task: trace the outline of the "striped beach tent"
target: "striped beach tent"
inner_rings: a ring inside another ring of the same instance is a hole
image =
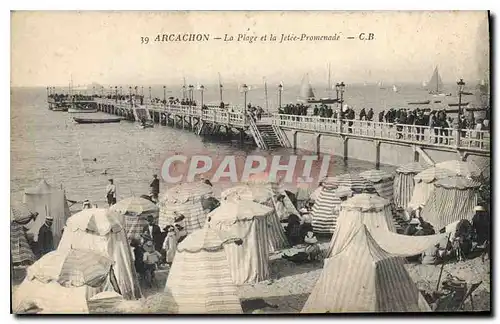
[[[449,177],[455,176],[454,172],[449,170],[435,167],[431,167],[419,173],[414,177],[415,185],[413,193],[407,208],[410,210],[415,210],[424,206],[434,191],[434,187],[433,183],[437,180]]]
[[[195,231],[179,244],[165,287],[165,291],[170,298],[164,304],[168,313],[203,314],[236,314],[243,313],[236,286],[232,280],[227,256],[224,249],[224,245],[233,245],[238,238],[205,226],[204,228]]]
[[[311,214],[312,220],[313,232],[320,234],[330,234],[334,232],[336,227],[336,220],[340,210],[341,198],[352,196],[352,191],[346,187],[340,187],[336,188],[332,187],[322,187],[322,189],[312,208]]]
[[[435,167],[452,171],[454,175],[459,176],[477,179],[481,177],[482,173],[481,169],[472,161],[467,161],[467,162],[456,160],[451,160],[442,162],[436,164]]]
[[[24,193],[24,202],[31,211],[38,212],[38,216],[35,222],[29,227],[29,233],[37,236],[40,228],[44,224],[46,216],[53,216],[53,221],[52,228],[54,239],[54,244],[57,245],[61,237],[61,233],[66,221],[70,215],[69,207],[66,198],[65,191],[52,186],[42,179],[37,185],[31,188],[27,188]]]
[[[439,180],[434,183],[435,188],[433,194],[429,199],[422,211],[422,218],[432,224],[437,231],[451,223],[464,219],[471,221],[474,214],[474,208],[477,204],[478,195],[477,192],[481,184],[479,181],[464,177],[457,176]]]
[[[368,170],[360,173],[359,176],[369,181],[373,186],[380,197],[393,201],[393,191],[394,175],[385,171],[372,169],[374,170]]]
[[[159,207],[152,202],[146,199],[138,197],[129,197],[118,202],[109,208],[110,210],[116,212],[121,215],[120,219],[125,229],[129,241],[133,239],[140,239],[143,227],[148,224],[146,219],[148,215],[152,215],[158,223],[159,211]]]
[[[176,217],[180,215],[184,215],[184,228],[188,234],[195,230],[203,227],[206,222],[206,212],[203,207],[202,201],[203,197],[213,197],[213,188],[209,185],[202,182],[194,182],[190,183],[183,183],[168,189],[164,195],[160,198],[159,205],[160,209],[159,216],[159,225],[161,229],[168,225],[173,225]]]
[[[399,257],[392,255],[379,246],[364,224],[351,232],[344,247],[325,261],[324,267],[321,274],[303,308],[301,313],[323,313],[330,312],[334,313],[353,312],[415,312],[432,311],[404,267],[404,261]]]
[[[114,261],[113,269],[117,280],[121,295],[126,299],[137,299],[142,297],[137,276],[133,262],[131,250],[129,246],[124,227],[121,223],[119,214],[108,209],[96,208],[82,210],[68,218],[62,237],[57,250],[69,253],[75,249],[90,251],[100,254]],[[96,294],[102,291],[95,291]]]
[[[112,266],[114,262],[111,259],[93,251],[87,250],[72,249],[68,252],[57,251],[53,251],[45,255],[28,269],[26,277],[30,280],[38,280],[44,283],[55,281],[61,285],[67,287],[79,287],[83,286],[98,287],[103,286],[108,279],[111,279]]]
[[[223,201],[220,206],[208,214],[207,226],[219,231],[232,232],[243,240],[243,244],[239,245],[223,245],[228,258],[230,270],[233,281],[236,285],[241,285],[245,283],[254,283],[269,279],[270,274],[269,269],[268,227],[266,218],[273,214],[273,209],[258,203],[248,200],[231,199]]]
[[[415,237],[411,236],[400,235],[395,232],[390,202],[389,201],[374,194],[360,194],[348,199],[341,204],[341,209],[337,221],[337,228],[332,237],[327,255],[329,257],[341,252],[349,242],[353,233],[361,226],[366,225],[372,235],[380,246],[386,251],[392,254],[400,256],[413,256],[421,253],[430,247],[441,239],[442,235],[419,236]]]
[[[397,209],[406,209],[411,198],[415,185],[414,176],[424,170],[424,168],[419,162],[413,162],[408,164],[403,165],[396,169],[396,175],[394,181],[393,193],[394,195],[394,204]]]
[[[29,245],[25,227],[21,224],[15,221],[11,221],[10,226],[10,241],[11,261],[14,266],[21,265],[27,265],[31,264],[35,261],[35,257],[31,247]]]
[[[325,187],[347,187],[352,190],[354,194],[363,193],[376,193],[374,186],[369,181],[362,177],[357,174],[346,173],[338,176],[333,177],[329,177],[324,180],[323,185]]]
[[[269,186],[245,184],[233,187],[222,192],[221,197],[225,201],[233,199],[241,200],[241,199],[253,201],[267,206],[275,210],[266,219],[268,226],[269,252],[273,252],[287,248],[289,245],[282,226],[279,220],[288,215],[288,213],[294,213],[298,215],[298,212],[289,211],[286,204],[279,206],[276,198],[279,193]],[[286,195],[283,200],[289,199]]]

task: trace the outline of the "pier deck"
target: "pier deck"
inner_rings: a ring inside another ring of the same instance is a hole
[[[199,134],[214,134],[223,129],[227,132],[234,130],[244,137],[247,131],[252,135],[257,146],[264,149],[272,148],[277,146],[297,148],[297,133],[308,133],[316,136],[316,151],[320,154],[320,142],[322,136],[341,137],[344,144],[344,159],[348,158],[348,139],[364,140],[373,142],[378,154],[380,143],[389,143],[412,147],[415,155],[419,154],[428,159],[423,149],[451,152],[457,153],[460,159],[465,160],[469,154],[490,157],[490,132],[482,130],[458,130],[454,128],[434,128],[423,126],[354,120],[342,120],[310,116],[302,116],[275,114],[260,121],[255,122],[248,116],[243,116],[242,107],[226,107],[222,109],[213,105],[208,105],[204,110],[197,106],[150,103],[133,106],[130,102],[118,101],[113,99],[95,98],[98,110],[108,113],[123,116],[131,120],[137,120],[137,110],[145,111],[146,118],[155,122],[189,129]],[[291,144],[284,131],[291,131],[293,136]],[[379,158],[375,160],[378,167]]]

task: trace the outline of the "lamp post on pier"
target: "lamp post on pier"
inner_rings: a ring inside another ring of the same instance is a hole
[[[166,87],[164,84],[163,88],[163,92],[164,96],[163,103],[165,107],[166,104]]]
[[[141,96],[144,97],[144,86],[141,86]]]
[[[152,97],[151,86],[149,86],[149,97],[150,105],[152,102]]]
[[[343,106],[344,101],[343,99],[343,95],[345,90],[345,86],[344,82],[340,82],[342,83],[337,83],[336,86],[337,98],[339,93],[340,95],[340,110],[338,115],[339,119],[339,122],[340,132],[342,132]]]
[[[202,84],[201,86],[200,84],[199,89],[201,93],[201,109],[203,109],[204,97],[204,92],[205,88]]]
[[[243,123],[244,125],[246,124],[246,120],[247,102],[247,98],[248,86],[245,84],[244,83],[242,87],[244,94],[244,105],[242,113],[243,113]]]
[[[188,87],[189,89],[189,100],[192,101],[193,101],[193,92],[194,86],[190,84]]]
[[[223,85],[221,84],[219,84],[220,100],[221,104],[223,101]]]
[[[115,102],[118,102],[118,89],[116,85],[115,88]]]
[[[278,87],[278,108],[281,108],[282,99],[282,95],[283,85],[280,83]]]
[[[132,97],[132,88],[133,87],[129,86],[129,98],[131,106],[133,106]]]
[[[461,78],[457,83],[457,87],[459,100],[458,105],[458,119],[456,125],[456,141],[455,145],[458,146],[460,145],[460,138],[462,129],[461,124],[461,118],[463,114],[462,107],[462,95],[465,84],[465,82]]]
[[[119,87],[119,93],[120,99],[121,101],[121,97],[123,94],[122,86]]]

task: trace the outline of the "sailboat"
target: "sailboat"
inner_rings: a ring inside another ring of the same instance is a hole
[[[329,98],[331,97],[316,99],[315,96],[313,89],[309,81],[309,77],[308,74],[305,74],[302,80],[301,85],[300,96],[299,100],[304,101],[309,104],[315,104],[319,103],[324,104],[333,104],[338,102],[339,101],[335,98]]]
[[[393,88],[393,92],[399,92],[399,90],[397,86],[395,85],[394,84],[392,90]]]
[[[383,86],[383,82],[381,81],[380,80],[377,84],[380,89],[387,89]]]
[[[451,94],[446,94],[442,92],[444,87],[443,84],[442,80],[439,74],[437,66],[436,66],[433,73],[431,78],[427,85],[427,90],[429,90],[429,94],[431,94],[435,96],[451,96]]]

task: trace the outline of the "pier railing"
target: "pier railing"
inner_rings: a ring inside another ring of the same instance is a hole
[[[289,130],[306,131],[320,133],[355,136],[357,137],[401,142],[431,146],[463,149],[485,151],[490,151],[490,136],[489,131],[479,130],[460,130],[453,128],[446,128],[401,124],[397,124],[380,122],[353,120],[343,120],[313,116],[299,116],[295,115],[273,114],[272,124]]]

